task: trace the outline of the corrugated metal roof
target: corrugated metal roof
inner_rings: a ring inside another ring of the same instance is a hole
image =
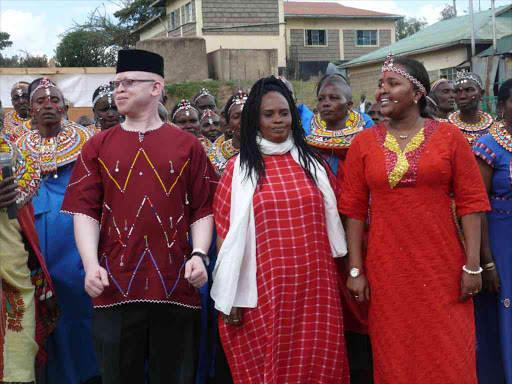
[[[493,48],[492,46],[486,50],[477,55],[477,56],[482,57],[492,56],[496,55],[500,55],[508,53],[512,53],[512,34],[498,40],[497,42],[497,46],[496,53],[493,52]]]
[[[341,66],[341,68],[347,68],[383,61],[387,55],[391,52],[396,55],[413,54],[411,53],[433,50],[454,45],[460,42],[466,42],[471,40],[470,19],[470,15],[466,15],[455,18],[438,22],[425,28],[414,34],[395,43],[353,60]],[[487,40],[492,40],[492,10],[474,13],[476,37],[477,41]],[[496,9],[497,17],[496,16],[497,37],[500,38],[510,34],[512,26],[512,6],[503,6]]]
[[[372,18],[379,17],[392,17],[401,18],[402,16],[394,14],[383,13],[379,12],[349,7],[333,2],[298,2],[284,1],[284,9],[285,17],[296,16],[341,16],[364,17],[368,17]]]

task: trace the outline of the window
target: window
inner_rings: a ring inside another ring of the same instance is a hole
[[[179,25],[179,19],[178,10],[174,10],[176,11],[172,11],[169,15],[169,30],[173,30],[177,28]]]
[[[190,22],[194,21],[194,16],[193,11],[192,2],[191,2],[185,5],[185,22]]]
[[[327,31],[325,30],[305,30],[305,45],[308,46],[327,46]]]
[[[378,45],[377,40],[377,30],[358,30],[357,33],[357,45],[360,46],[376,46]]]
[[[441,69],[440,73],[440,77],[443,78],[453,81],[456,79],[457,69],[453,67],[451,68]]]

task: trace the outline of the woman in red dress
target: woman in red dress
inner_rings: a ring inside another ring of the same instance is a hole
[[[224,320],[219,325],[221,337],[235,383],[252,384],[349,384],[349,373],[343,330],[343,318],[333,257],[340,257],[347,254],[343,228],[336,207],[336,180],[321,157],[306,145],[298,113],[291,94],[283,83],[274,76],[257,81],[242,111],[241,154],[229,162],[218,187],[214,203],[214,211],[218,234],[219,255],[214,273],[214,281],[211,295]]]
[[[475,332],[472,297],[481,290],[480,245],[480,212],[490,210],[482,179],[462,132],[451,124],[425,118],[426,98],[430,88],[428,74],[423,65],[415,60],[389,57],[383,68],[376,99],[381,105],[382,114],[391,119],[358,134],[352,142],[346,160],[342,194],[339,204],[340,212],[347,216],[347,234],[351,271],[347,286],[356,301],[370,300],[369,327],[374,359],[374,378],[376,384],[476,384],[475,349]],[[363,264],[361,253],[362,236],[369,207],[371,212],[367,254]],[[457,223],[455,213],[461,218],[465,239],[465,247]]]

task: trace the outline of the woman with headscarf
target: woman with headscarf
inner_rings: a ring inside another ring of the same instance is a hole
[[[121,122],[121,115],[118,111],[114,98],[114,90],[108,85],[102,85],[96,89],[93,95],[92,104],[93,102],[94,121],[95,121],[94,125],[86,127],[96,133],[111,128],[117,125]]]
[[[339,208],[341,213],[347,217],[347,234],[349,253],[350,275],[347,286],[354,299],[361,302],[369,300],[369,325],[376,383],[409,384],[413,383],[476,384],[474,312],[471,298],[481,290],[480,243],[480,212],[489,210],[489,203],[476,161],[463,135],[454,125],[425,118],[426,96],[430,89],[428,74],[424,66],[416,60],[389,55],[384,65],[375,98],[381,104],[381,110],[390,120],[358,134],[352,142],[345,163],[345,174]],[[366,258],[362,256],[363,233],[366,225],[368,210],[370,210],[369,236]],[[465,247],[461,238],[455,213],[461,218],[465,239]]]
[[[512,78],[503,83],[498,92],[498,108],[504,120],[491,128],[490,134],[481,137],[473,147],[488,194],[492,210],[482,217],[482,244],[481,261],[483,272],[483,290],[475,299],[475,313],[477,336],[477,360],[479,384],[512,384],[512,309],[511,305],[512,295],[512,238],[509,233],[512,226]]]
[[[56,290],[61,310],[61,317],[55,332],[46,340],[49,358],[42,382],[51,383],[81,384],[99,375],[92,339],[92,303],[84,288],[85,272],[74,241],[73,218],[60,211],[71,173],[85,143],[92,135],[88,129],[69,121],[63,122],[62,118],[65,110],[64,98],[61,90],[47,78],[34,80],[29,86],[30,102],[32,114],[37,120],[37,129],[26,133],[16,141],[17,147],[26,152],[29,159],[39,160],[42,179],[37,195],[33,201],[35,213],[35,222],[41,245],[41,249]]]
[[[37,192],[40,181],[39,167],[36,159],[29,158],[12,143],[6,140],[5,136],[0,135],[0,309],[0,383],[27,383],[35,381],[37,372],[42,369],[47,357],[44,347],[45,339],[56,327],[59,315],[59,310],[52,282],[40,250],[38,238],[34,223],[33,210],[30,202]],[[9,163],[13,165],[14,176],[3,179],[1,169]],[[14,204],[17,217],[12,217],[5,209]]]
[[[343,331],[343,318],[333,257],[341,257],[347,254],[343,228],[336,207],[337,183],[324,160],[306,144],[297,109],[289,91],[281,81],[274,77],[260,79],[252,88],[242,113],[240,155],[229,162],[217,190],[214,203],[214,211],[218,234],[219,255],[214,273],[214,282],[211,295],[224,320],[219,326],[222,340],[235,383],[267,384],[272,383],[316,383],[320,384],[349,383],[349,375]]]
[[[477,74],[463,70],[457,73],[455,84],[455,100],[459,110],[449,115],[448,121],[458,127],[464,135],[471,146],[473,146],[476,140],[489,132],[495,122],[492,116],[480,109],[480,103],[485,92],[481,78]]]

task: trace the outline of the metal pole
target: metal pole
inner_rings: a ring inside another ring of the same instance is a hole
[[[456,4],[456,0],[453,0],[453,4],[454,16],[457,17],[457,11]]]
[[[472,57],[475,56],[476,52],[475,34],[474,27],[474,19],[473,4],[473,0],[469,0],[470,16],[471,37],[471,41]]]
[[[491,0],[492,14],[493,35],[493,54],[496,54],[497,50],[497,43],[496,24],[495,4],[495,0]]]

